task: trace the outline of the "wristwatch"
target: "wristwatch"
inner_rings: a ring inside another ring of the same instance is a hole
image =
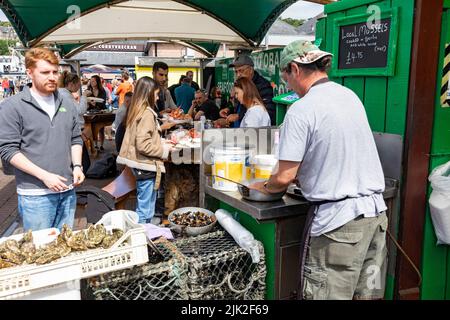
[[[83,166],[80,164],[75,164],[74,163],[73,168],[78,167],[83,171]]]

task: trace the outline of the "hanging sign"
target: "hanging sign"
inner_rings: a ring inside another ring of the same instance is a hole
[[[395,66],[398,31],[398,11],[396,7],[390,10],[381,12],[378,20],[373,21],[368,14],[357,15],[340,18],[334,20],[334,27],[336,31],[333,35],[333,51],[334,57],[332,65],[332,76],[392,76],[395,72]]]

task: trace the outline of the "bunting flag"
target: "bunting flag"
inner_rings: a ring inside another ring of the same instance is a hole
[[[450,104],[450,88],[449,84],[450,74],[450,43],[448,43],[445,47],[444,63],[443,67],[442,80],[440,94],[440,98],[441,106],[446,107],[450,107],[449,102]]]

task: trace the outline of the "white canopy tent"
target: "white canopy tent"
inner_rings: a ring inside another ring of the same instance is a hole
[[[140,0],[122,2],[105,7],[83,15],[76,19],[70,19],[68,23],[64,24],[58,28],[49,31],[47,35],[37,41],[34,45],[52,44],[90,43],[100,41],[110,41],[120,39],[156,39],[193,41],[211,41],[231,43],[241,45],[254,45],[220,21],[204,13],[189,6],[173,1]]]

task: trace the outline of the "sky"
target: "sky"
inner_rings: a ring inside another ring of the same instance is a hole
[[[281,14],[282,19],[287,17],[299,19],[307,19],[317,15],[323,11],[323,5],[312,3],[305,1],[299,1],[292,5]],[[0,9],[0,21],[7,21],[7,19],[3,12]]]
[[[307,19],[315,16],[322,12],[323,12],[323,5],[318,4],[305,1],[298,1],[292,5],[281,14],[281,17],[284,18]]]

